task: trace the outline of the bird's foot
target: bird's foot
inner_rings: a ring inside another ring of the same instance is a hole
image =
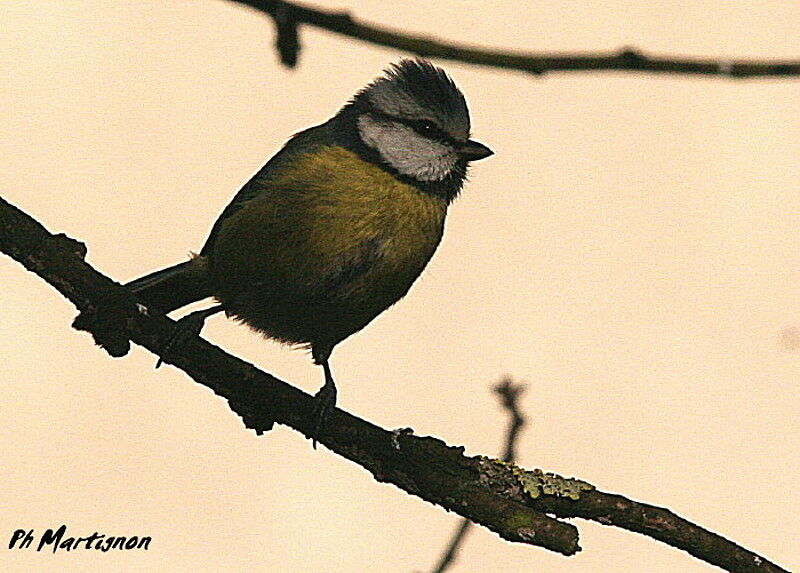
[[[172,335],[161,351],[160,355],[155,367],[158,368],[164,363],[164,359],[175,347],[179,346],[194,336],[198,336],[202,330],[206,319],[212,315],[224,310],[221,304],[213,307],[192,312],[178,320]]]
[[[337,389],[331,378],[330,382],[326,380],[323,386],[314,397],[315,402],[312,414],[312,419],[314,424],[311,436],[313,449],[316,449],[318,439],[322,434],[329,416],[336,404],[337,394]]]

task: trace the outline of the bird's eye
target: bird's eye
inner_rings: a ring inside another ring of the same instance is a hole
[[[429,135],[434,134],[437,130],[437,126],[432,122],[427,120],[419,121],[419,130],[422,134]]]

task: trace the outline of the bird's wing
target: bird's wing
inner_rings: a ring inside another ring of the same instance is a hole
[[[282,166],[300,156],[314,151],[324,145],[329,145],[333,143],[329,125],[325,123],[302,131],[294,135],[277,154],[272,157],[240,190],[226,207],[216,221],[200,253],[202,255],[208,255],[212,248],[223,222],[232,215],[238,211],[263,191],[265,185]]]

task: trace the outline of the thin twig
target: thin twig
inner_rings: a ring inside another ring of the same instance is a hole
[[[509,425],[506,437],[506,443],[502,460],[512,463],[516,461],[516,443],[519,433],[527,422],[519,406],[519,399],[526,387],[523,383],[515,383],[511,376],[505,376],[494,388],[495,393],[499,396],[503,406],[508,412],[510,416]]]
[[[505,376],[494,388],[494,392],[499,396],[502,405],[508,412],[510,417],[508,429],[506,433],[504,453],[502,459],[512,464],[515,460],[515,444],[518,436],[526,421],[518,404],[518,400],[525,388],[524,384],[514,382],[512,376]],[[471,526],[472,522],[467,519],[462,519],[435,569],[432,573],[444,573],[454,561],[457,553]]]
[[[466,519],[462,519],[458,527],[452,536],[449,544],[432,573],[444,573],[454,562],[457,553],[468,531],[470,530],[472,522]]]
[[[291,30],[298,24],[306,24],[370,43],[398,49],[421,56],[455,61],[497,68],[516,70],[539,75],[550,72],[591,71],[611,70],[633,72],[707,75],[731,78],[786,77],[800,75],[800,60],[743,60],[727,58],[697,58],[650,56],[637,49],[627,47],[611,52],[549,52],[537,53],[468,47],[419,35],[407,34],[374,25],[359,22],[348,13],[325,11],[282,0],[231,0],[251,7],[273,17],[280,26],[287,21],[292,23]],[[292,45],[290,52],[296,59],[299,44],[293,41],[282,41],[279,36],[278,43]],[[286,49],[280,52],[286,62]]]

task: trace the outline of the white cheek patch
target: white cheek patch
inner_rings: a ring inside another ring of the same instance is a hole
[[[381,158],[402,174],[413,177],[421,181],[438,181],[448,176],[456,165],[459,158],[454,149],[449,145],[423,137],[411,128],[398,122],[377,119],[366,113],[358,118],[358,129],[364,143],[378,152]]]

